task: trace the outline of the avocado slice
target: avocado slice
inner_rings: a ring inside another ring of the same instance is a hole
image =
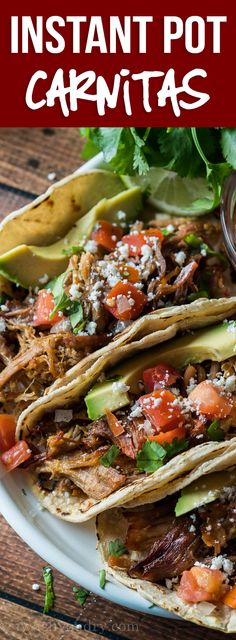
[[[68,257],[64,253],[65,249],[78,245],[84,237],[89,237],[92,230],[96,222],[100,219],[107,219],[113,222],[119,222],[118,212],[122,210],[126,213],[126,219],[128,223],[133,220],[141,209],[142,203],[142,194],[139,187],[136,187],[122,192],[109,199],[103,199],[97,204],[84,216],[77,221],[64,238],[49,246],[45,247],[41,247],[23,244],[12,249],[6,253],[0,256],[0,274],[12,281],[22,285],[27,288],[40,284],[40,278],[47,274],[49,280],[65,271],[68,264]]]
[[[100,169],[96,169],[82,173],[75,173],[49,188],[46,193],[18,211],[11,214],[0,223],[0,255],[21,244],[43,246],[50,245],[65,236],[75,223],[96,205],[102,198],[111,198],[127,188],[123,178],[112,172]]]
[[[153,367],[160,362],[171,364],[180,370],[189,363],[199,363],[208,359],[220,362],[236,354],[236,322],[230,321],[212,327],[196,331],[192,334],[188,334],[182,337],[174,339],[163,345],[146,351],[124,362],[119,366],[109,371],[109,377],[113,379],[104,383],[98,384],[91,389],[85,400],[89,413],[89,417],[94,420],[105,414],[105,407],[113,411],[128,404],[127,398],[121,398],[122,403],[124,399],[124,404],[120,404],[120,397],[113,396],[112,386],[112,382],[116,378],[129,387],[131,393],[140,394],[140,381],[142,381],[142,374],[145,369]]]
[[[146,369],[154,366],[159,362],[164,362],[171,365],[180,370],[190,363],[200,363],[208,359],[219,362],[236,355],[236,322],[228,321],[212,327],[208,327],[169,341],[161,346],[148,350],[132,358],[128,361],[120,365],[111,371],[111,376],[120,376],[125,383],[130,386],[131,393],[138,393],[140,390],[139,383],[142,378],[142,372]]]
[[[92,420],[96,420],[105,414],[106,409],[113,411],[123,407],[130,403],[130,399],[127,391],[120,389],[117,384],[117,389],[113,386],[118,381],[113,379],[100,384],[94,386],[85,398],[85,401],[87,408],[88,417]]]
[[[201,506],[209,503],[217,499],[221,494],[223,488],[233,486],[236,482],[236,469],[213,473],[205,477],[202,477],[183,489],[175,507],[175,515],[180,516]]]

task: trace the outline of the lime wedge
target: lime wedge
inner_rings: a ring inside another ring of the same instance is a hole
[[[197,216],[202,215],[212,210],[214,197],[213,192],[209,186],[205,178],[182,178],[177,173],[153,166],[145,176],[125,176],[124,181],[128,187],[138,185],[144,190],[148,191],[148,197],[149,201],[158,211],[179,216]]]

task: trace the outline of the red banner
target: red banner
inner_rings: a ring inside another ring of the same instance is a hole
[[[2,7],[0,23],[1,91],[0,126],[131,126],[235,126],[234,85],[234,55],[236,12],[231,2],[224,5],[216,0],[200,1],[194,4],[170,2],[152,7],[143,3],[141,11],[133,0],[125,5],[118,4],[108,8],[109,3],[103,1],[86,5],[70,0],[66,3],[34,3],[22,0],[16,7],[11,4]]]

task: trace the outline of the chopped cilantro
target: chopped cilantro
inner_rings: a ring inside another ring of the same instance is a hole
[[[81,301],[78,301],[74,302],[73,306],[70,311],[69,315],[71,324],[73,329],[74,329],[78,326],[76,325],[80,325],[83,320],[83,308],[81,303],[79,302]]]
[[[184,239],[185,243],[192,248],[200,251],[203,255],[214,256],[218,257],[219,260],[225,264],[229,263],[228,262],[227,257],[223,254],[212,249],[205,243],[203,242],[202,238],[199,237],[193,233],[189,233]]]
[[[101,464],[106,467],[110,467],[113,463],[119,454],[120,450],[119,447],[113,444],[108,450],[100,459]]]
[[[108,547],[108,549],[109,555],[117,557],[119,557],[124,554],[127,553],[127,550],[124,544],[121,539],[118,538],[114,540],[109,542]]]
[[[166,457],[166,451],[161,445],[154,441],[150,442],[151,441],[147,440],[142,446],[140,450],[137,455],[137,467],[141,472],[145,472],[150,473],[154,472],[162,466],[164,462],[164,458]]]
[[[188,295],[187,298],[188,302],[192,302],[200,298],[209,298],[209,295],[207,291],[205,290],[199,290],[198,292],[194,292]]]
[[[216,420],[213,420],[207,430],[207,434],[210,440],[215,441],[220,441],[224,440],[225,434],[224,430],[220,427],[220,420],[218,419],[214,419]]]
[[[83,246],[77,245],[79,246],[73,246],[67,249],[63,249],[62,253],[67,256],[69,256],[80,253],[84,252],[85,250]]]
[[[163,236],[168,236],[172,233],[174,232],[167,229],[169,228],[161,228],[160,231],[162,232]]]
[[[86,322],[84,319],[83,321],[82,321],[74,328],[73,333],[76,334],[77,334],[85,328]]]
[[[104,569],[101,569],[99,572],[99,585],[101,589],[104,589],[107,581],[106,578],[106,573]]]
[[[56,312],[64,310],[68,306],[69,302],[68,298],[65,293],[64,288],[64,281],[67,273],[62,273],[59,277],[52,280],[48,283],[46,288],[52,292],[54,299],[54,306],[53,310],[50,314],[50,320],[53,319]]]
[[[73,589],[72,588],[76,600],[78,601],[81,606],[83,606],[85,603],[89,595],[89,591],[80,587],[78,587],[74,586]]]
[[[165,450],[168,457],[168,458],[172,458],[173,457],[179,453],[187,449],[189,443],[188,440],[175,438],[172,442],[173,443],[163,443],[163,446]]]
[[[49,567],[43,567],[43,576],[46,588],[45,594],[44,607],[43,613],[47,613],[52,609],[54,605],[55,597],[53,586],[53,578],[52,569]]]

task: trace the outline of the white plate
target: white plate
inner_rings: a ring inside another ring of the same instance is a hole
[[[1,467],[0,472],[3,476],[0,482],[0,511],[7,521],[26,543],[40,556],[47,562],[76,583],[97,594],[116,603],[144,613],[177,619],[177,617],[157,607],[150,609],[150,604],[135,592],[121,585],[109,582],[103,591],[99,586],[99,569],[102,568],[96,548],[96,539],[94,525],[94,521],[78,525],[68,523],[54,517],[49,513],[40,509],[39,505],[27,485],[26,474],[20,471],[16,471],[11,474],[5,474]],[[76,174],[101,166],[102,155],[100,154],[85,164]]]

